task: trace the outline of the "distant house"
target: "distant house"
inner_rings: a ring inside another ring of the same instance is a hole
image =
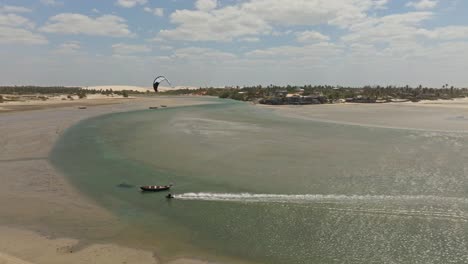
[[[275,91],[275,97],[282,97],[282,98],[286,97],[288,93],[287,90],[277,90],[279,91]]]

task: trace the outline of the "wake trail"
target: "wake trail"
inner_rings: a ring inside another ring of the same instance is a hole
[[[320,194],[267,194],[237,193],[215,193],[202,192],[198,193],[186,193],[175,195],[175,199],[186,200],[211,201],[240,202],[248,202],[267,203],[271,202],[278,203],[302,203],[325,202],[336,202],[340,203],[353,202],[424,202],[447,203],[463,203],[468,204],[468,199],[466,198],[419,195],[340,195],[330,194],[326,195]]]
[[[244,203],[272,203],[295,204],[308,206],[321,204],[326,206],[320,208],[336,211],[386,216],[387,215],[412,217],[433,218],[446,219],[458,221],[468,222],[468,213],[467,215],[468,202],[468,198],[447,197],[424,195],[342,195],[303,194],[299,195],[275,194],[230,193],[215,193],[202,192],[198,193],[186,193],[174,195],[176,200],[198,201],[233,202]]]

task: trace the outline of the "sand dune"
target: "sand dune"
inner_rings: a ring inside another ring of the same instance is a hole
[[[148,92],[146,91],[154,92],[153,88],[150,86],[145,87],[141,86],[135,86],[115,85],[103,85],[101,86],[87,86],[82,88],[87,89],[93,89],[98,90],[103,89],[101,90],[111,89],[115,91],[129,90],[143,92]],[[192,89],[190,90],[198,89],[198,87],[192,86],[178,86],[172,87],[164,86],[160,86],[158,90],[162,92],[170,90],[187,89]]]

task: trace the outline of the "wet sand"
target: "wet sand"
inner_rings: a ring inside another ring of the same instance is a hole
[[[400,129],[405,129],[444,132],[468,132],[468,100],[464,99],[454,100],[424,101],[417,103],[398,103],[376,104],[341,104],[319,105],[291,106],[259,106],[266,109],[270,109],[280,115],[291,118],[297,118],[314,121],[353,125],[376,127]]]
[[[108,243],[116,232],[125,232],[125,223],[78,192],[48,161],[48,156],[55,142],[66,129],[81,120],[103,114],[146,109],[150,106],[166,105],[175,106],[199,104],[203,101],[196,101],[185,98],[156,97],[151,98],[88,100],[69,103],[48,103],[16,105],[7,112],[0,113],[0,192],[0,263],[150,263],[161,263],[156,252],[134,249]],[[180,259],[169,263],[205,263],[198,260]],[[104,242],[92,243],[81,237]],[[77,105],[86,105],[87,109],[77,109]],[[81,234],[78,238],[75,234]]]

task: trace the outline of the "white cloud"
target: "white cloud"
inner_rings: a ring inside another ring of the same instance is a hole
[[[45,44],[48,42],[46,38],[39,34],[32,32],[35,26],[33,22],[26,18],[15,14],[0,14],[0,43],[8,43],[27,44],[31,45],[40,44]]]
[[[21,16],[19,16],[15,14],[0,14],[0,26],[20,27],[34,28],[34,24],[28,19]]]
[[[266,58],[270,57],[279,59],[284,58],[290,58],[288,59],[297,58],[326,58],[331,56],[335,56],[342,53],[343,51],[342,47],[336,45],[331,43],[323,42],[310,45],[302,46],[281,46],[263,49],[255,50],[247,53],[246,56],[250,57],[261,58]]]
[[[0,26],[0,43],[17,44],[25,44],[29,45],[44,44],[48,43],[47,39],[43,36],[39,34],[34,33],[26,29],[10,27]]]
[[[143,53],[150,52],[151,50],[151,48],[145,45],[136,45],[120,43],[119,43],[112,45],[113,53],[115,54],[122,55],[126,55],[138,53]]]
[[[327,36],[319,32],[315,31],[304,31],[302,32],[297,32],[296,34],[296,38],[298,42],[307,43],[321,42],[325,41],[329,41],[330,38]]]
[[[56,6],[64,4],[61,2],[56,1],[58,0],[40,0],[41,3],[45,5],[52,6]]]
[[[73,34],[80,34],[101,36],[120,37],[131,37],[133,35],[129,29],[125,19],[114,15],[104,15],[94,18],[81,14],[67,13],[63,13],[49,18],[48,22],[44,26],[40,28],[40,31],[50,33]]]
[[[437,6],[438,2],[438,0],[421,0],[419,1],[411,1],[406,4],[407,7],[412,7],[418,10],[431,9],[435,8]]]
[[[387,0],[289,0],[287,4],[282,0],[251,0],[239,2],[235,4],[217,8],[216,1],[196,1],[197,10],[178,10],[171,14],[171,22],[177,25],[175,29],[162,30],[159,35],[171,39],[193,41],[229,41],[241,37],[249,37],[273,33],[273,29],[275,25],[285,26],[290,25],[304,25],[308,26],[322,24],[328,24],[344,28],[348,27],[367,18],[367,12],[374,9],[385,7]]]
[[[354,24],[350,29],[351,33],[345,35],[341,38],[344,42],[361,43],[375,43],[379,42],[384,43],[391,43],[397,41],[407,41],[411,40],[414,41],[420,34],[420,23],[433,17],[433,13],[429,12],[411,12],[409,13],[399,14],[370,18],[363,22]]]
[[[135,7],[137,5],[143,5],[147,3],[147,0],[118,0],[116,3],[116,5],[121,6],[119,7],[130,8]]]
[[[164,16],[164,9],[162,8],[156,8],[144,7],[143,11],[144,10],[146,12],[151,13],[156,16],[160,17]]]
[[[240,41],[245,42],[260,42],[260,38],[256,37],[246,37],[241,39],[240,40]]]
[[[94,7],[91,11],[94,13],[98,13],[97,14],[101,12],[97,9],[95,8]]]
[[[209,11],[215,9],[217,6],[217,0],[197,0],[195,4],[196,8],[199,10],[205,11]]]
[[[160,30],[160,37],[178,40],[201,41],[230,41],[239,37],[270,33],[272,29],[268,23],[255,15],[246,13],[243,15],[237,7],[230,7],[216,10],[212,12],[183,10],[178,10],[171,15],[171,22],[179,25],[175,30]]]
[[[196,47],[189,47],[187,48],[183,48],[175,50],[172,56],[173,59],[177,59],[194,62],[201,62],[199,61],[208,62],[212,62],[222,60],[228,60],[236,58],[234,54],[213,49]]]
[[[68,41],[66,42],[61,44],[56,51],[58,53],[63,53],[63,54],[67,53],[67,54],[71,53],[75,53],[81,49],[81,45],[80,42],[76,41]]]
[[[0,6],[0,13],[25,13],[32,12],[32,10],[28,8],[20,6],[3,5],[5,6]]]
[[[429,38],[443,40],[461,40],[463,39],[468,40],[468,26],[446,26],[444,27],[439,27],[432,30],[422,30],[418,31],[418,33],[425,36]]]

